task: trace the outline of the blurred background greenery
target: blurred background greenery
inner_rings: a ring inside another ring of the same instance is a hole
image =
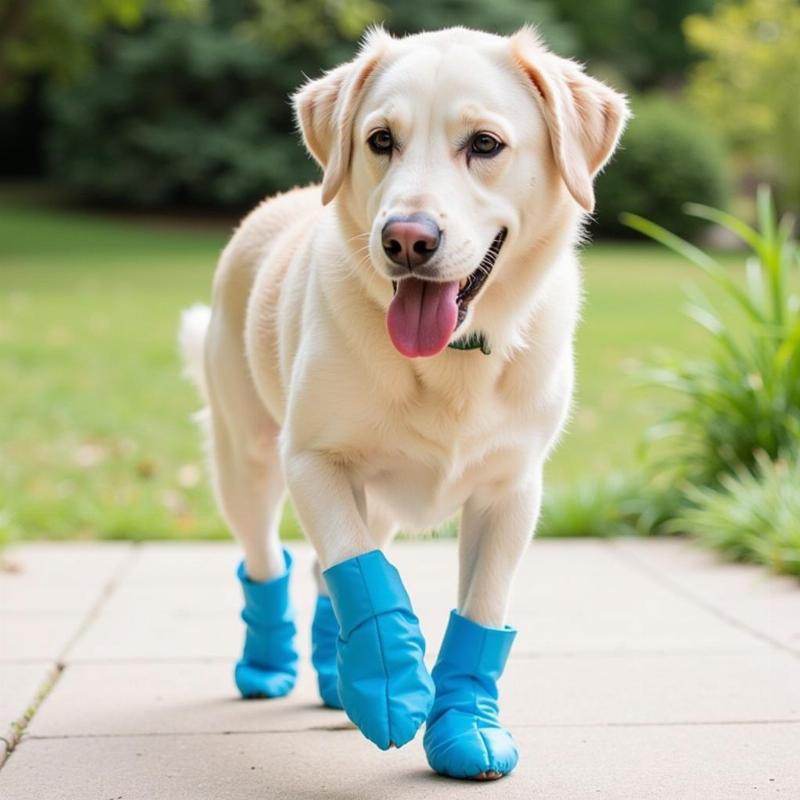
[[[769,274],[770,247],[760,250],[727,221],[683,213],[688,201],[731,210],[741,225],[756,218],[755,186],[769,183],[779,215],[800,209],[800,5],[794,0],[492,0],[0,0],[0,407],[0,540],[18,537],[207,538],[227,535],[214,510],[204,477],[199,441],[188,417],[197,402],[180,375],[173,342],[179,309],[207,297],[214,261],[238,215],[266,194],[317,179],[319,173],[295,135],[289,96],[301,81],[350,57],[365,26],[380,21],[395,35],[458,24],[508,34],[527,22],[536,24],[555,51],[585,62],[590,72],[630,94],[635,114],[614,162],[597,181],[598,210],[590,226],[594,242],[584,254],[588,301],[578,341],[579,391],[571,425],[548,469],[548,504],[541,532],[556,535],[606,535],[703,526],[690,515],[706,501],[688,488],[720,492],[724,482],[770,474],[771,486],[793,471],[769,468],[794,457],[795,428],[769,453],[770,436],[744,442],[749,458],[709,459],[710,469],[690,475],[656,457],[651,441],[678,410],[714,401],[643,382],[640,365],[664,361],[658,350],[669,348],[691,361],[716,358],[719,342],[683,314],[685,284],[695,284],[721,302],[720,326],[740,326],[725,286],[678,254],[646,242],[619,218],[629,211],[706,246],[737,286],[747,287],[756,261]],[[786,315],[761,322],[751,339],[792,350],[797,254],[779,253]],[[781,416],[796,418],[798,398],[789,392],[777,406],[761,394],[758,424],[774,432]],[[777,223],[770,235],[763,214],[757,231],[778,243]],[[288,509],[283,530],[299,533]]]

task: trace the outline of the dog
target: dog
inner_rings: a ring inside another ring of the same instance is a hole
[[[236,680],[244,696],[280,696],[294,685],[293,618],[284,596],[291,563],[279,540],[278,521],[286,489],[317,556],[319,593],[314,647],[323,701],[343,708],[360,729],[381,747],[401,746],[426,722],[425,749],[434,771],[460,778],[497,778],[511,771],[518,758],[511,734],[498,723],[496,685],[514,636],[505,615],[513,577],[536,527],[542,493],[542,468],[568,417],[574,381],[573,339],[582,298],[577,248],[594,201],[593,179],[614,152],[628,116],[626,98],[547,49],[532,27],[507,37],[458,28],[395,38],[379,27],[367,33],[355,58],[301,87],[293,98],[302,139],[324,172],[321,186],[302,187],[264,201],[241,223],[221,256],[213,284],[213,304],[184,311],[180,336],[187,370],[202,393],[210,466],[218,506],[245,553],[240,575],[245,591],[246,643]],[[422,663],[424,644],[400,577],[380,553],[397,531],[431,529],[460,511],[458,600],[432,678]]]

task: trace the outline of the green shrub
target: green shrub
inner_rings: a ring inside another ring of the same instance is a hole
[[[693,237],[705,224],[703,220],[687,217],[682,211],[683,204],[690,200],[718,207],[726,207],[730,192],[730,182],[724,150],[717,139],[699,124],[696,118],[681,105],[666,98],[658,97],[634,102],[634,116],[622,140],[621,146],[612,163],[596,181],[596,225],[600,235],[615,236],[631,235],[619,219],[621,212],[631,212],[650,219],[683,237]]]
[[[705,329],[714,341],[711,356],[703,359],[677,358],[649,374],[654,382],[677,393],[680,404],[650,435],[659,445],[659,457],[675,477],[700,486],[719,486],[724,476],[755,469],[760,451],[773,459],[796,451],[800,442],[800,303],[796,281],[800,255],[791,231],[792,221],[787,217],[778,225],[769,190],[762,186],[758,196],[758,231],[733,216],[704,206],[690,205],[687,210],[695,216],[726,226],[747,244],[752,252],[747,261],[744,286],[710,256],[657,225],[634,215],[625,215],[626,223],[687,257],[713,279],[727,305],[714,304],[697,291],[687,314]]]
[[[61,186],[89,200],[109,201],[123,205],[153,206],[171,203],[227,206],[244,204],[291,183],[310,179],[316,172],[294,139],[269,136],[277,122],[282,130],[290,126],[286,88],[269,77],[274,58],[253,44],[244,44],[231,32],[201,23],[179,24],[164,19],[144,37],[119,32],[105,33],[96,69],[68,88],[53,87],[50,99],[52,126],[47,144],[50,174]],[[264,98],[260,104],[251,101],[257,96]]]
[[[675,516],[678,508],[685,502],[682,494],[675,490],[661,487],[639,476],[615,474],[602,479],[582,481],[550,489],[546,488],[541,517],[537,530],[538,537],[602,537],[644,535],[663,532],[665,522]]]
[[[636,534],[636,530],[631,520],[626,517],[623,507],[632,490],[630,482],[626,477],[616,475],[603,480],[587,481],[555,488],[551,491],[546,491],[537,535],[541,537],[605,537]]]
[[[687,493],[693,505],[684,510],[668,527],[673,530],[689,532],[697,536],[701,541],[734,559],[767,565],[775,571],[800,576],[800,462],[797,458],[772,460],[763,453],[757,457],[754,472],[740,468],[735,474],[723,476],[719,488],[690,488]]]
[[[338,32],[333,15],[346,11],[352,2],[334,5],[316,21],[331,31],[329,40],[320,40],[316,27],[305,31],[310,40],[267,42],[255,27],[251,3],[211,0],[209,15],[187,21],[156,16],[141,32],[104,31],[97,37],[94,67],[69,86],[51,86],[49,101],[51,124],[47,145],[50,173],[61,186],[85,198],[123,205],[153,206],[178,203],[199,205],[244,207],[267,194],[315,179],[320,173],[296,137],[289,94],[308,75],[351,55],[355,45]]]

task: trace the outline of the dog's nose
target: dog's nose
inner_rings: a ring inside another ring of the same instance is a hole
[[[382,229],[382,242],[385,253],[391,261],[412,271],[428,261],[440,246],[442,233],[437,224],[429,215],[417,213],[406,216],[394,216],[389,218]]]

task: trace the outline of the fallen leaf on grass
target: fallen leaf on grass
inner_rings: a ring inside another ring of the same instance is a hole
[[[180,486],[184,488],[193,488],[199,483],[201,476],[201,470],[196,464],[188,463],[183,465],[178,469],[177,476],[177,480]]]

